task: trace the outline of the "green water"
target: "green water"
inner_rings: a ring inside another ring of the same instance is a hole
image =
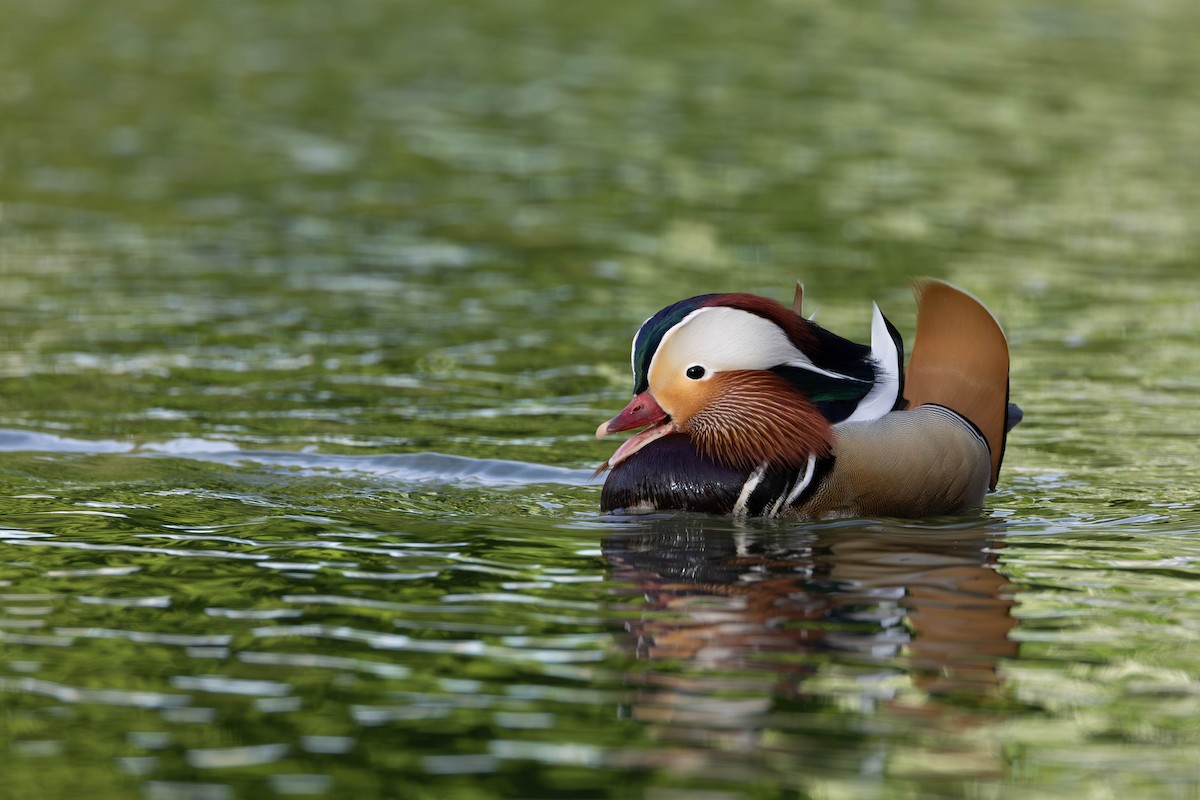
[[[0,2],[0,797],[182,800],[308,796],[370,798],[1194,798],[1200,795],[1200,466],[1200,147],[1200,6],[1187,2],[959,3],[406,1]],[[1026,412],[983,520],[860,520],[802,526],[695,517],[604,519],[591,471],[616,445],[591,436],[629,397],[628,340],[660,306],[696,292],[752,291],[787,300],[798,277],[821,324],[865,341],[874,299],[911,341],[910,277],[948,278],[984,298],[1010,332],[1013,396]]]

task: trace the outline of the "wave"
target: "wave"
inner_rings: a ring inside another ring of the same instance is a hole
[[[23,452],[93,454],[123,454],[135,457],[181,458],[236,466],[249,463],[285,469],[318,472],[346,472],[386,477],[405,483],[466,484],[484,486],[512,486],[538,484],[586,485],[592,481],[593,471],[499,459],[482,459],[432,452],[397,454],[335,455],[304,451],[245,450],[229,441],[195,438],[184,438],[138,444],[113,440],[87,440],[16,429],[0,429],[0,452]]]

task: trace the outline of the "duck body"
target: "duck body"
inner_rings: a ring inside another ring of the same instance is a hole
[[[673,434],[649,443],[638,455],[614,467],[602,487],[601,510],[633,513],[672,509],[726,515],[765,516],[818,519],[872,516],[911,517],[969,513],[982,507],[988,488],[988,450],[981,435],[958,417],[937,406],[923,406],[912,411],[893,411],[872,422],[846,423],[837,429],[833,455],[814,460],[812,470],[778,467],[746,471],[720,465],[701,453],[685,435]]]
[[[746,295],[706,295],[669,306],[645,322],[634,341],[635,393],[625,410],[598,428],[597,435],[647,426],[614,452],[600,502],[603,511],[687,510],[719,514],[815,519],[869,516],[916,517],[977,512],[998,477],[1007,431],[1020,415],[1008,406],[1008,346],[996,320],[978,300],[949,284],[931,281],[918,284],[917,338],[906,376],[903,366],[903,344],[898,333],[875,306],[870,347],[842,339],[800,316],[800,290],[792,310],[775,302]]]

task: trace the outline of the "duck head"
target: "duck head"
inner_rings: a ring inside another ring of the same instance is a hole
[[[851,419],[872,418],[892,409],[900,396],[900,336],[876,309],[872,348],[838,337],[773,300],[749,294],[712,294],[688,298],[664,308],[642,324],[633,342],[634,397],[620,413],[597,428],[597,439],[618,431],[643,428],[618,448],[605,466],[613,468],[659,438],[675,433],[686,435],[701,455],[720,465],[739,470],[753,469],[765,464],[772,467],[800,467],[814,455],[821,457],[831,452],[834,424]]]

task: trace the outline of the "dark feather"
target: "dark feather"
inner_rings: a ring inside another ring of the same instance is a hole
[[[824,375],[799,367],[780,365],[769,370],[784,378],[794,387],[812,401],[831,424],[839,422],[851,415],[859,403],[872,388],[873,383],[839,379]]]
[[[618,464],[608,475],[601,494],[601,510],[605,512],[649,506],[658,509],[674,509],[726,515],[732,512],[749,472],[720,465],[703,456],[686,435],[672,434],[652,442],[640,450],[635,457]]]
[[[673,434],[647,444],[635,457],[622,462],[612,469],[603,487],[600,506],[603,512],[644,509],[689,511],[723,515],[731,514],[752,471],[721,466],[705,456],[686,435]],[[751,491],[744,508],[748,516],[766,515],[780,498],[791,492],[801,472],[786,466],[769,468]],[[833,465],[833,459],[826,457],[818,462],[815,476],[805,491],[798,495],[794,502],[801,505],[817,490]]]

